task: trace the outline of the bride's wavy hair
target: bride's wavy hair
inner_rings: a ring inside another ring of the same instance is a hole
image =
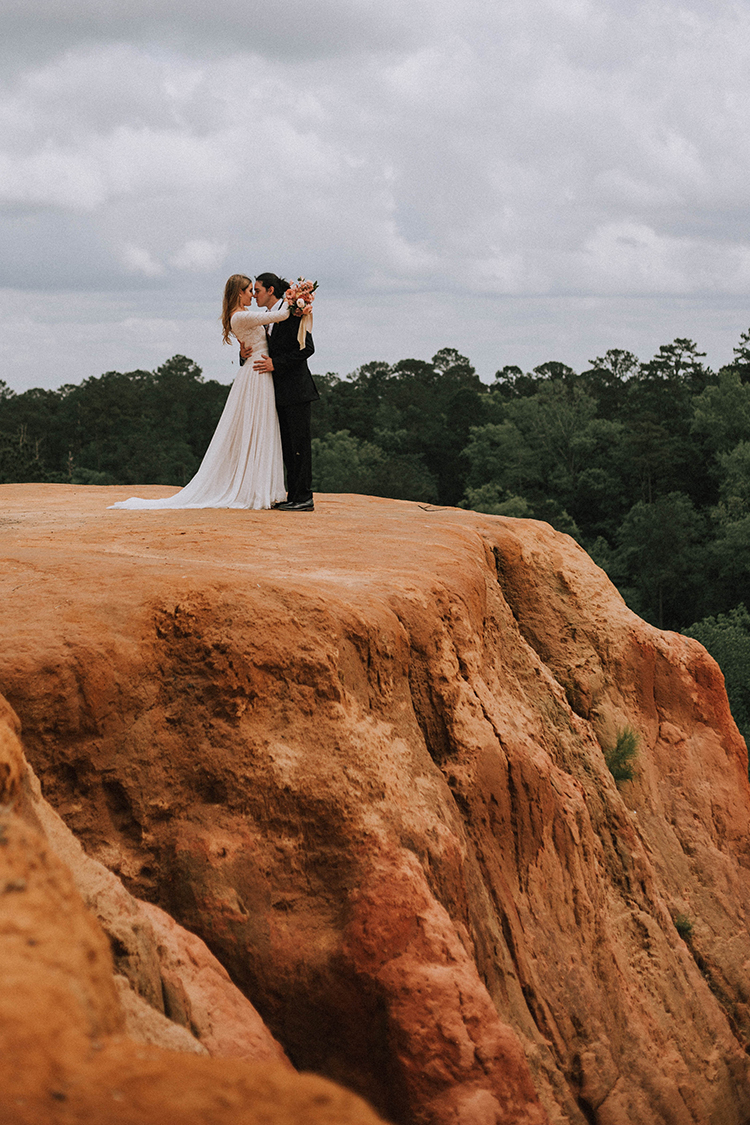
[[[253,283],[247,275],[235,274],[228,279],[225,286],[223,301],[221,320],[223,328],[223,342],[229,345],[231,332],[231,317],[238,307],[240,293]]]

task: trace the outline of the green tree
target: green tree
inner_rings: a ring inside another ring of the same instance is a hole
[[[55,472],[64,462],[64,454],[60,438],[60,410],[69,388],[62,387],[57,391],[36,388],[17,394],[11,393],[0,398],[0,431],[6,444],[17,442],[35,451],[30,461],[25,453],[22,459],[15,461],[18,473],[32,473],[15,479],[37,481],[49,478],[42,473]],[[6,470],[10,463],[6,460]]]
[[[716,383],[706,387],[693,401],[692,432],[703,439],[706,450],[712,455],[721,455],[732,449],[739,441],[750,440],[750,383],[742,381],[738,372],[733,368],[722,368],[718,374]]]
[[[86,380],[67,394],[61,414],[72,472],[83,470],[99,473],[111,483],[141,484],[148,483],[184,485],[197,470],[226,400],[229,388],[215,382],[205,383],[200,368],[189,358],[177,355],[154,371],[110,372]]]
[[[111,372],[84,380],[79,386],[62,386],[55,392],[36,389],[18,395],[0,398],[0,430],[7,446],[9,435],[21,435],[35,450],[33,463],[23,467],[16,457],[15,470],[4,470],[36,475],[26,478],[79,482],[184,484],[195,471],[214,430],[229,389],[215,382],[204,383],[200,369],[184,356],[174,356],[155,371]]]
[[[0,483],[29,482],[44,482],[49,480],[49,471],[41,455],[42,439],[30,440],[25,426],[20,426],[15,434],[0,433]]]
[[[721,473],[720,491],[721,507],[721,517],[725,520],[735,520],[750,514],[750,441],[741,441],[727,453],[720,454],[718,460]]]
[[[685,448],[684,434],[666,419],[660,421],[653,413],[644,413],[631,418],[626,425],[623,446],[623,472],[629,477],[628,492],[639,496],[646,503],[652,503],[659,494],[675,488],[680,482],[674,467],[680,462]]]
[[[337,401],[337,389],[342,382],[337,373],[329,372],[323,375],[315,374],[315,382],[321,397],[312,412],[311,425],[312,438],[319,438],[342,427],[338,424],[336,407]]]
[[[470,466],[468,476],[469,487],[477,489],[490,484],[512,494],[521,494],[542,483],[542,468],[537,450],[528,442],[518,426],[511,420],[500,423],[493,423],[471,428],[469,441],[463,452]]]
[[[630,606],[660,628],[678,628],[694,604],[702,584],[706,558],[702,543],[703,522],[687,495],[672,491],[649,504],[639,501],[629,511],[617,533],[617,548],[613,561],[613,575]]]
[[[393,365],[377,362],[364,365],[345,379],[326,377],[321,383],[320,419],[316,423],[315,435],[322,440],[327,434],[345,430],[360,441],[374,443],[394,457],[410,457],[411,473],[421,464],[437,487],[440,502],[453,504],[462,496],[465,485],[466,464],[462,456],[472,426],[483,420],[483,405],[488,392],[467,358],[453,348],[442,348],[429,360],[404,359]]]
[[[487,391],[469,360],[454,349],[444,347],[434,355],[430,363],[412,360],[401,361],[393,367],[393,402],[400,414],[399,428],[409,435],[409,452],[420,457],[437,484],[440,503],[455,505],[464,493],[467,467],[462,454],[472,427],[482,420],[483,406]]]
[[[534,373],[541,382],[547,382],[566,383],[573,385],[579,381],[575,371],[567,365],[558,361],[547,361],[533,369]]]
[[[741,334],[739,343],[733,350],[735,358],[731,366],[737,371],[743,383],[750,381],[750,330]]]
[[[570,535],[580,542],[581,534],[575,522],[554,498],[542,497],[532,502],[524,497],[503,491],[498,485],[490,483],[476,489],[468,488],[465,499],[458,506],[483,513],[518,518],[533,519],[549,523],[556,530]]]
[[[700,393],[705,387],[710,376],[710,372],[701,361],[706,355],[698,351],[695,342],[686,338],[677,338],[670,344],[661,346],[651,361],[642,365],[635,377],[644,383],[664,383],[674,387],[681,386],[687,389],[691,395]]]
[[[621,422],[623,409],[626,401],[628,380],[634,377],[640,369],[640,362],[637,356],[630,352],[619,349],[610,349],[605,354],[590,361],[592,367],[581,375],[582,386],[597,402],[598,414],[601,418]]]
[[[722,671],[733,717],[746,741],[750,742],[750,614],[743,602],[726,614],[706,617],[683,630],[686,635],[698,640],[718,663]]]
[[[593,538],[602,533],[613,534],[617,522],[612,513],[618,509],[620,518],[628,508],[623,498],[619,472],[607,467],[617,465],[617,448],[621,440],[622,424],[597,418],[597,404],[577,378],[556,378],[542,381],[535,394],[497,401],[494,409],[501,419],[472,429],[464,454],[468,464],[466,502],[477,508],[476,492],[488,484],[497,486],[501,504],[512,497],[524,497],[536,518],[544,518],[569,532]]]
[[[504,400],[536,393],[541,380],[534,375],[524,374],[520,367],[513,365],[507,365],[495,373],[492,391],[494,396]]]
[[[331,373],[323,377],[315,376],[321,399],[313,412],[314,436],[322,437],[327,433],[345,429],[361,440],[368,441],[372,440],[377,415],[382,403],[392,398],[392,366],[382,361],[374,361],[365,364],[343,379]]]
[[[345,429],[313,440],[312,445],[314,486],[317,492],[356,493],[435,503],[437,496],[435,482],[419,458],[409,454],[389,456],[378,446],[370,442],[363,442]]]
[[[488,483],[476,489],[468,488],[465,499],[460,502],[460,507],[487,514],[510,516],[514,518],[534,518],[530,503],[523,497],[508,493],[495,483]]]
[[[628,488],[638,487],[642,500],[650,503],[658,496],[673,491],[686,492],[697,505],[702,506],[715,500],[715,480],[705,472],[705,459],[700,441],[692,429],[694,396],[702,392],[716,377],[701,362],[703,355],[690,339],[678,338],[672,344],[662,345],[651,361],[642,365],[628,380],[622,419],[627,426],[626,455],[623,464],[629,472]]]
[[[740,601],[750,605],[750,514],[734,519],[718,519],[714,538],[710,545],[709,555],[712,566],[705,578],[711,597],[710,603],[706,608],[725,612]]]
[[[636,375],[640,368],[640,361],[634,353],[621,349],[608,349],[603,357],[599,357],[589,361],[593,372],[607,373],[613,379],[619,382],[623,382]]]

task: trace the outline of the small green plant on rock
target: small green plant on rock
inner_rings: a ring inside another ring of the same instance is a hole
[[[673,920],[676,929],[678,933],[683,939],[687,941],[691,934],[693,929],[693,923],[687,915],[680,913],[678,913]]]
[[[634,761],[639,752],[640,738],[636,731],[631,726],[627,726],[617,732],[617,737],[614,747],[604,748],[605,761],[616,783],[633,780],[634,774]]]

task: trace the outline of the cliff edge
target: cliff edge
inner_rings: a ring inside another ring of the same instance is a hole
[[[319,496],[315,512],[107,512],[126,489],[8,484],[0,488],[1,691],[20,718],[25,749],[47,799],[93,859],[204,942],[258,1011],[293,1063],[350,1087],[395,1125],[626,1125],[746,1125],[750,1118],[747,1051],[750,1044],[750,802],[746,748],[730,716],[720,670],[697,642],[650,627],[629,611],[607,578],[572,540],[539,523],[361,496]],[[640,738],[634,780],[615,785],[603,753],[627,726]]]

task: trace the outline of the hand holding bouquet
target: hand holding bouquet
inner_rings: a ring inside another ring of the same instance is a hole
[[[284,292],[284,298],[288,305],[292,315],[302,318],[299,328],[298,337],[300,349],[304,349],[307,333],[312,329],[312,313],[314,298],[314,294],[318,287],[318,281],[310,281],[301,277]]]
[[[318,281],[313,282],[299,277],[297,281],[284,293],[284,298],[289,306],[292,314],[298,316],[311,315],[315,292],[318,287]]]

